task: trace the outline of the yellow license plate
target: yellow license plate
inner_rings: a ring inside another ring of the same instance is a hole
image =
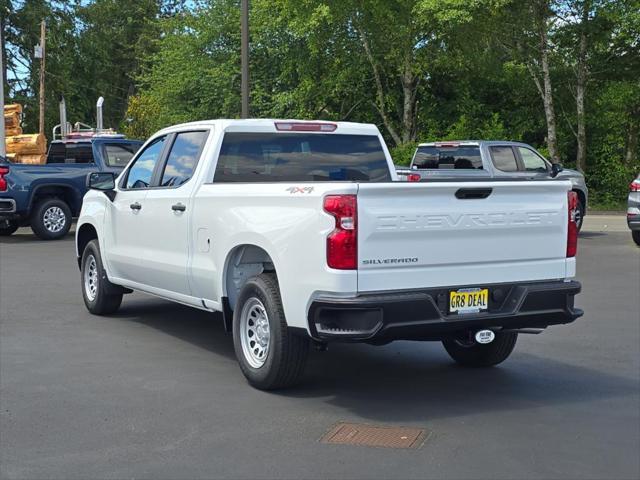
[[[476,313],[488,310],[488,299],[489,289],[472,288],[468,288],[450,292],[449,312],[454,313]]]

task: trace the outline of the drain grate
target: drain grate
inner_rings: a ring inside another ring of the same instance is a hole
[[[426,437],[426,430],[415,428],[376,426],[350,423],[338,423],[325,435],[319,440],[323,443],[355,445],[404,449],[419,448],[422,446]]]

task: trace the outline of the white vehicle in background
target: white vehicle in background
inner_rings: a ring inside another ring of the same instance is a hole
[[[303,373],[309,345],[340,341],[382,344],[398,339],[442,341],[451,357],[464,365],[488,366],[500,363],[512,353],[519,332],[538,332],[549,325],[570,323],[583,314],[573,303],[581,288],[575,277],[577,199],[569,181],[469,180],[399,183],[387,148],[375,125],[284,120],[215,120],[173,126],[152,135],[120,176],[105,172],[91,173],[75,237],[85,305],[94,314],[110,314],[119,308],[124,293],[137,290],[207,311],[222,311],[226,329],[232,332],[237,359],[248,381],[259,389],[272,389],[294,384]]]

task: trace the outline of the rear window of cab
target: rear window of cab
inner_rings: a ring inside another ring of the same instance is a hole
[[[312,133],[271,133],[227,132],[224,137],[214,177],[214,182],[303,182],[329,181],[358,181],[379,182],[392,181],[386,157],[378,136],[372,135],[359,135]]]
[[[453,169],[470,169],[483,170],[480,148],[477,146],[436,146],[422,146],[418,147],[412,164],[414,168],[422,170]]]

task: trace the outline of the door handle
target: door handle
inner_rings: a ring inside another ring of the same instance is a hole
[[[130,209],[135,210],[141,210],[142,206],[140,203],[136,202],[131,204],[130,205]]]
[[[459,188],[455,194],[456,198],[461,199],[484,199],[490,196],[492,192],[492,188]]]
[[[171,207],[173,211],[178,211],[183,212],[186,210],[186,206],[181,203],[179,203],[172,205],[172,207]]]

